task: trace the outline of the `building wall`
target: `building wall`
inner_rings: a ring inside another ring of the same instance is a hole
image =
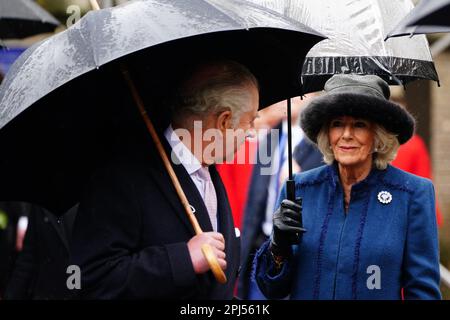
[[[444,218],[444,225],[440,228],[441,242],[441,250],[450,251],[450,51],[448,50],[434,58],[435,63],[440,77],[441,87],[431,86],[431,112],[430,116],[431,122],[431,153],[433,166],[435,185],[437,189],[438,199]],[[443,252],[450,260],[450,252]]]

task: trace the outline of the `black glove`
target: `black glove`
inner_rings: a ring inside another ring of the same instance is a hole
[[[291,245],[299,243],[301,235],[306,231],[302,226],[302,211],[301,198],[294,202],[286,199],[282,201],[280,206],[273,216],[273,233],[271,243],[271,249],[274,254],[278,256],[288,256],[291,251]]]

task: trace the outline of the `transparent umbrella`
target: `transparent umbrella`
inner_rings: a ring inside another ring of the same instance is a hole
[[[414,6],[410,0],[350,0],[328,1],[324,0],[310,1],[268,0],[248,0],[253,3],[257,3],[276,12],[282,13],[294,20],[301,21],[329,38],[315,45],[308,54],[303,67],[302,76],[304,87],[304,93],[322,90],[325,82],[333,75],[339,73],[375,74],[385,79],[390,85],[405,84],[416,79],[427,79],[438,81],[438,76],[433,63],[427,39],[423,36],[385,40],[387,34]]]

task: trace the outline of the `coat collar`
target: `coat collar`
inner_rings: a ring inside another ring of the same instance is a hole
[[[212,180],[216,190],[218,207],[217,209],[218,219],[218,232],[222,233],[224,237],[225,241],[225,252],[227,257],[232,257],[233,253],[233,249],[232,244],[235,238],[237,237],[234,225],[233,217],[231,213],[231,208],[228,200],[227,193],[219,174],[215,166],[210,166],[210,172]]]
[[[352,193],[357,192],[365,191],[372,186],[379,184],[379,179],[384,177],[384,176],[388,169],[380,170],[375,167],[373,167],[368,176],[363,180],[357,183],[352,186]],[[342,185],[340,181],[338,165],[336,160],[332,165],[328,166],[328,170],[330,178],[330,182],[333,188],[342,187]]]
[[[224,233],[225,230],[229,230],[229,226],[234,225],[231,219],[231,210],[228,199],[226,190],[224,186],[220,176],[215,166],[211,166],[210,169],[211,178],[213,182],[216,191],[218,208],[217,209],[218,215],[219,227],[218,231]]]

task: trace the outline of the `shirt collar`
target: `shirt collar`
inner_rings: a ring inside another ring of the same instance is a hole
[[[178,136],[173,129],[172,124],[165,130],[164,135],[171,147],[172,151],[178,159],[179,161],[184,167],[188,173],[190,175],[197,171],[201,168],[201,164],[199,161],[186,146],[186,145],[182,143]]]

